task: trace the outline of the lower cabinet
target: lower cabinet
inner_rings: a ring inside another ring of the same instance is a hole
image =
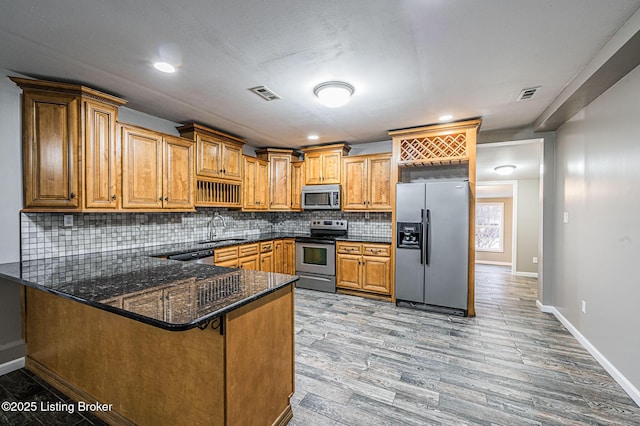
[[[220,248],[214,250],[214,265],[219,266],[269,272],[285,273],[291,275],[295,275],[295,240],[291,238],[263,241],[259,243],[252,243]]]
[[[340,289],[387,296],[391,296],[391,248],[389,244],[358,243],[346,242],[336,242],[336,287]]]

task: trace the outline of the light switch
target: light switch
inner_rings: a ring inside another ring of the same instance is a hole
[[[563,215],[563,222],[565,223],[569,223],[569,214],[568,212],[564,212]]]

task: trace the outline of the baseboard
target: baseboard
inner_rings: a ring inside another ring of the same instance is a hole
[[[599,352],[593,344],[573,326],[573,324],[567,319],[553,306],[543,305],[540,301],[536,300],[536,305],[542,312],[551,313],[557,318],[578,341],[614,379],[632,399],[640,408],[640,390],[633,385],[603,354]]]
[[[13,371],[19,370],[25,366],[25,357],[22,357],[11,361],[0,364],[0,376],[7,374]]]
[[[517,276],[523,277],[538,278],[538,273],[536,272],[518,272],[518,271],[514,274]]]
[[[509,262],[501,262],[495,261],[481,260],[477,260],[476,258],[475,263],[480,264],[494,265],[501,266],[507,266],[511,267],[513,263]]]

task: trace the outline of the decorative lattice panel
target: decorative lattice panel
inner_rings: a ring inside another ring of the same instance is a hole
[[[202,180],[197,180],[196,206],[201,206],[235,207],[241,207],[241,185],[237,184]]]
[[[413,164],[437,163],[441,162],[462,161],[468,159],[466,140],[466,133],[453,134],[414,138],[400,140],[400,163]]]

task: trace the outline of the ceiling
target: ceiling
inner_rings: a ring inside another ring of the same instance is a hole
[[[293,147],[339,141],[358,143],[388,140],[387,130],[437,123],[439,115],[452,114],[455,120],[482,116],[482,131],[524,127],[534,122],[559,93],[640,6],[640,0],[617,0],[613,3],[600,0],[398,0],[284,0],[256,1],[166,0],[108,1],[84,0],[46,1],[3,1],[0,19],[0,67],[12,73],[49,79],[79,82],[126,98],[130,108],[178,123],[196,121],[244,137],[253,146]],[[320,105],[313,94],[314,86],[328,80],[343,80],[355,86],[355,93],[348,105],[333,110]],[[269,103],[246,89],[263,84],[283,98]],[[178,72],[171,75],[158,73],[150,64],[161,58],[178,64]],[[532,100],[515,102],[522,88],[542,86]],[[307,141],[308,134],[319,134],[319,141]]]

